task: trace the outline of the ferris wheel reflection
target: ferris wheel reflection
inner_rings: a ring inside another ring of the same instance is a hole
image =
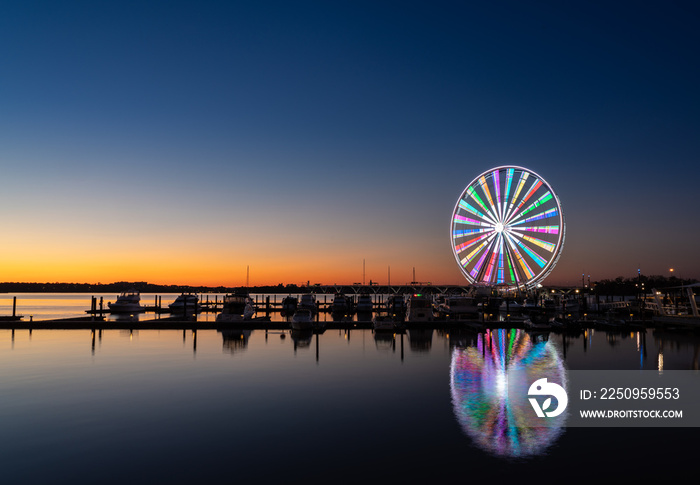
[[[536,415],[528,399],[528,387],[539,378],[548,378],[550,382],[557,382],[567,389],[567,376],[562,357],[553,342],[548,341],[546,334],[532,335],[517,329],[498,329],[479,334],[475,345],[454,348],[451,361],[451,393],[454,414],[462,429],[478,447],[492,454],[505,457],[524,457],[544,454],[563,432],[566,419],[566,412],[554,418],[546,418],[546,426]]]

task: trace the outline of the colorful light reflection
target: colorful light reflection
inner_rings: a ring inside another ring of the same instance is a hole
[[[567,389],[567,378],[563,360],[554,344],[544,339],[537,340],[521,329],[500,329],[480,334],[475,347],[455,348],[452,353],[451,372],[451,390],[453,410],[462,429],[478,447],[492,454],[505,457],[523,457],[543,454],[562,434],[567,414],[563,414],[555,418],[538,418],[528,400],[528,390],[531,383],[545,376],[551,382],[557,382]]]

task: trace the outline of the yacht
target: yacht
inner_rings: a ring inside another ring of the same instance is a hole
[[[297,308],[298,303],[298,299],[289,295],[282,300],[282,312],[286,315],[292,315]]]
[[[463,296],[447,296],[441,304],[438,305],[438,313],[443,316],[449,319],[456,320],[478,317],[478,308],[477,303],[474,298]]]
[[[216,322],[230,322],[246,320],[251,320],[255,312],[253,301],[247,293],[237,293],[224,296],[223,310],[216,318]]]
[[[409,297],[406,313],[406,318],[408,322],[431,322],[434,320],[431,300],[427,296],[420,294],[414,294]]]
[[[387,300],[386,306],[387,310],[390,315],[401,316],[402,319],[406,312],[404,296],[402,295],[391,295]]]
[[[297,306],[297,310],[302,309],[311,310],[309,311],[315,312],[317,311],[317,307],[315,298],[315,294],[306,293],[308,294],[302,294],[300,298],[299,302]]]
[[[303,330],[312,328],[313,322],[313,314],[311,310],[305,309],[297,309],[297,310],[292,317],[291,322],[291,328],[295,330]]]
[[[171,303],[168,306],[172,313],[192,312],[197,311],[198,307],[198,296],[194,294],[188,293],[182,293]]]
[[[140,303],[140,295],[139,290],[133,289],[123,292],[118,296],[116,302],[107,302],[111,312],[116,313],[132,313],[145,311],[145,309]]]
[[[350,306],[347,297],[343,294],[337,293],[334,297],[331,307],[331,313],[335,315],[341,316],[346,315],[350,312]]]

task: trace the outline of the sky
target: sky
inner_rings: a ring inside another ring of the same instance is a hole
[[[700,8],[696,2],[605,2],[219,1],[24,1],[3,2],[0,29],[0,281],[100,282],[141,281],[168,284],[243,286],[250,267],[250,285],[362,282],[364,260],[366,281],[399,284],[415,280],[446,284],[465,284],[451,249],[450,220],[457,198],[476,176],[493,167],[510,164],[527,167],[542,176],[558,194],[566,222],[566,238],[561,257],[544,284],[580,284],[582,273],[596,280],[644,273],[700,278],[698,192],[700,176],[700,65],[698,60]]]

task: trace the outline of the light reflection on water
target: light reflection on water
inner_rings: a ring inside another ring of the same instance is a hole
[[[539,426],[527,397],[529,385],[542,377],[566,387],[566,372],[559,349],[543,335],[532,336],[524,331],[516,329],[498,329],[478,335],[476,346],[457,347],[453,350],[451,368],[451,390],[454,412],[463,430],[479,447],[493,454],[509,457],[522,457],[541,454],[558,439],[564,429],[566,413],[551,419],[547,426]]]
[[[414,331],[385,335],[357,329],[327,329],[319,334],[296,335],[288,331],[240,330],[32,330],[0,330],[0,460],[3,482],[42,483],[58,477],[92,477],[103,483],[149,480],[192,483],[229,478],[231,458],[246,465],[235,473],[238,480],[278,480],[288,476],[291,459],[303,450],[313,450],[313,463],[304,474],[315,483],[360,481],[379,476],[408,481],[435,479],[435,462],[499,468],[503,474],[534,473],[543,466],[575,469],[581,452],[594,445],[604,461],[607,453],[621,460],[620,441],[636,460],[650,459],[650,449],[612,434],[616,431],[596,430],[586,442],[586,430],[546,428],[515,434],[511,430],[519,415],[502,400],[504,371],[531,366],[557,374],[565,364],[568,368],[656,368],[659,353],[663,353],[665,369],[687,369],[697,364],[698,340],[676,334],[590,331],[578,335],[540,334],[508,329],[486,333],[463,329]],[[462,465],[440,470],[441,479],[464,477]],[[677,429],[659,437],[668,439],[682,435]],[[338,479],[338,463],[351,463]],[[502,457],[530,457],[514,464]],[[644,430],[645,436],[665,432]],[[655,460],[667,452],[655,450]],[[425,462],[425,468],[406,465]],[[618,436],[634,436],[633,429]]]

